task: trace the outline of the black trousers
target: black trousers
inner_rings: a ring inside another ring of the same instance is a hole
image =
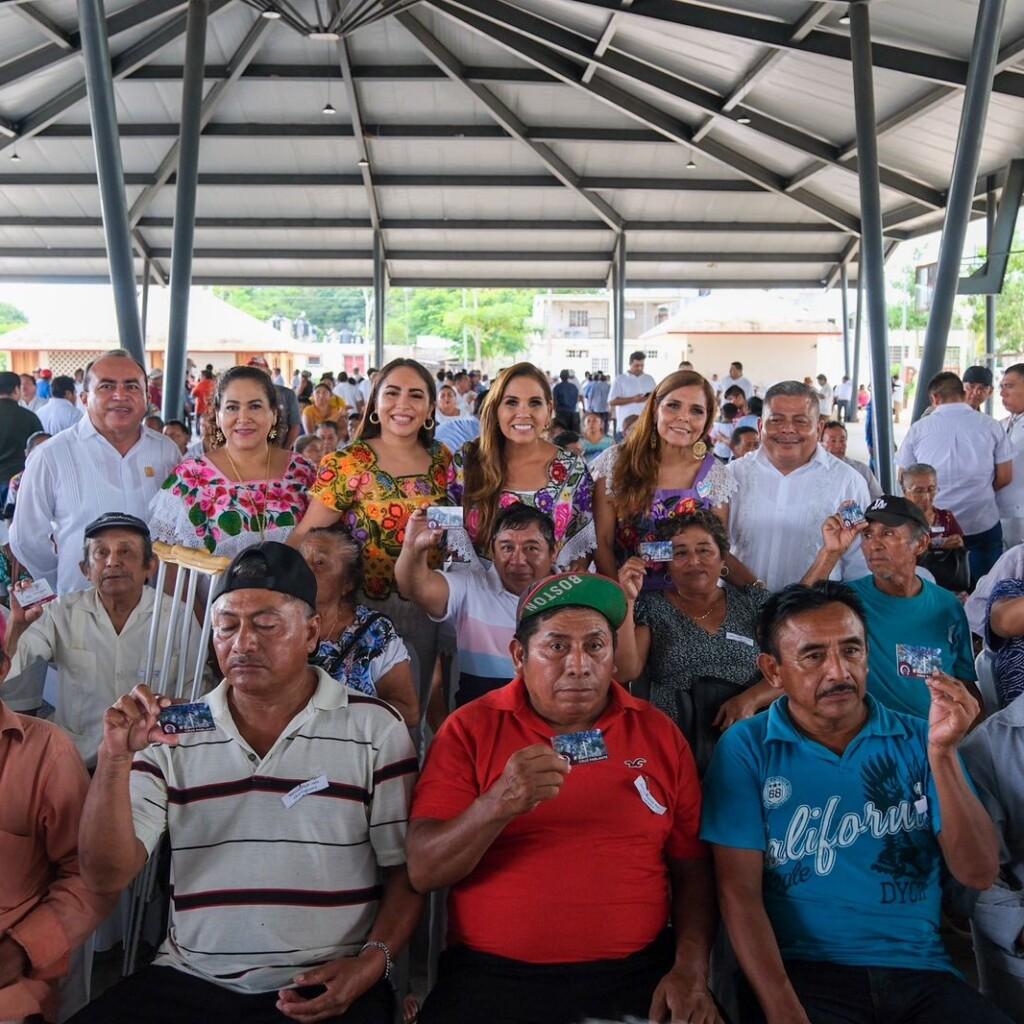
[[[786,971],[811,1024],[1010,1024],[1010,1020],[959,977],[951,972],[894,968],[856,967],[822,962],[786,961]],[[740,992],[743,1024],[763,1022],[765,1018],[750,987],[745,982]]]
[[[476,952],[465,947],[452,947],[441,955],[437,984],[426,1000],[418,1024],[577,1024],[590,1018],[618,1022],[629,1016],[646,1020],[655,988],[673,964],[673,943],[667,932],[647,948],[625,959],[569,964],[531,964]]]
[[[124,979],[73,1017],[68,1024],[286,1024],[291,1020],[276,1010],[277,992],[250,995],[240,994],[171,968],[149,966]],[[382,980],[355,1002],[343,1016],[331,1018],[328,1024],[394,1024],[394,996],[389,985]],[[313,997],[323,991],[321,985],[301,994]]]

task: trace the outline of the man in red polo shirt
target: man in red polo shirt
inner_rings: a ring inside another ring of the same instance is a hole
[[[713,1024],[721,1020],[707,986],[708,957],[715,921],[713,881],[706,853],[698,839],[701,798],[694,761],[684,738],[667,717],[613,682],[615,633],[626,614],[626,598],[616,583],[604,577],[569,572],[540,581],[521,597],[511,650],[517,679],[454,712],[437,735],[415,794],[407,842],[408,867],[413,887],[422,892],[450,886],[448,948],[441,958],[438,982],[419,1015],[421,1024],[479,1021],[491,1024],[574,1024],[589,1017],[621,1021],[625,1016]]]

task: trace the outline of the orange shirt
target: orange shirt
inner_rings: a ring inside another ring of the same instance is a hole
[[[195,400],[195,411],[197,416],[202,416],[206,414],[214,394],[216,385],[214,380],[202,377],[192,390],[192,395]]]
[[[14,1020],[40,1013],[49,1021],[56,1020],[58,980],[67,972],[70,953],[90,934],[111,910],[118,897],[92,894],[79,875],[77,848],[79,821],[89,781],[85,768],[70,739],[53,723],[16,714],[0,702],[0,865],[0,936],[7,934],[22,946],[32,963],[27,975],[12,985],[0,988],[0,1020]]]

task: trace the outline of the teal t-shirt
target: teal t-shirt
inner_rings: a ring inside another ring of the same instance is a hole
[[[930,706],[930,692],[921,677],[900,675],[896,646],[900,644],[937,648],[941,650],[942,671],[961,681],[975,682],[976,676],[969,624],[962,606],[954,594],[922,579],[922,590],[912,598],[891,597],[877,588],[873,576],[869,575],[848,583],[864,605],[867,619],[868,657],[868,692],[889,709],[928,718]]]
[[[732,726],[720,739],[703,782],[702,839],[712,844],[764,852],[763,898],[783,959],[822,961],[845,965],[954,971],[939,935],[942,855],[937,839],[941,826],[939,804],[927,757],[927,723],[915,717],[890,711],[868,696],[869,719],[841,757],[797,731],[788,713],[788,698],[782,697],[766,712]]]

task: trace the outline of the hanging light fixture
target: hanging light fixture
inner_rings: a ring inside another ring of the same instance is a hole
[[[261,12],[261,17],[268,20],[278,20],[282,17],[281,12],[271,5]]]
[[[736,118],[736,123],[740,125],[751,125],[751,117],[743,115]]]
[[[846,26],[850,24],[850,20],[849,8],[845,13],[838,18],[838,24]]]
[[[11,162],[20,162],[21,159],[16,150],[14,150],[10,158]]]
[[[336,115],[337,112],[330,100],[331,72],[331,49],[328,43],[328,54],[327,61],[325,65],[325,72],[327,87],[327,100],[321,112],[323,115],[330,116]]]
[[[697,165],[693,158],[692,152],[686,166],[686,170],[695,170],[697,167]]]

